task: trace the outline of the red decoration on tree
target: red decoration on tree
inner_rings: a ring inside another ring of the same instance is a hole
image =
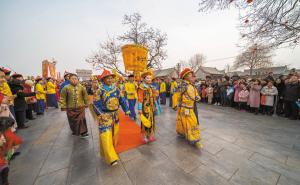
[[[248,5],[249,4],[253,2],[253,0],[247,0]]]
[[[246,18],[245,23],[249,23],[249,20],[247,19]]]

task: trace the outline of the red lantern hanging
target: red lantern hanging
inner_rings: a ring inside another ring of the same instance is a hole
[[[250,22],[249,21],[247,18],[244,22],[245,22],[246,24]]]
[[[253,0],[247,0],[248,5],[249,4],[253,2]]]

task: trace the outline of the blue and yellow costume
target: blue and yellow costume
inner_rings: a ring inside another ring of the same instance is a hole
[[[155,104],[156,100],[155,89],[156,88],[151,85],[145,84],[144,82],[139,86],[138,91],[138,109],[141,113],[140,118],[141,116],[142,125],[141,123],[142,132],[144,136],[144,142],[147,143],[149,139],[149,141],[154,141],[155,139],[155,128],[156,130],[155,123],[155,116],[156,108]],[[146,118],[148,124],[146,125],[142,118]]]
[[[94,111],[98,117],[99,123],[99,132],[100,154],[105,160],[108,164],[112,164],[114,162],[120,160],[114,148],[117,144],[118,140],[119,126],[119,106],[121,105],[124,112],[129,113],[128,107],[125,99],[118,88],[114,85],[110,86],[103,84],[100,88],[97,93],[94,97]]]

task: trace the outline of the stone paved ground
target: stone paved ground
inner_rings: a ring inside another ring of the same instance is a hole
[[[69,130],[65,113],[61,113],[57,110],[51,110],[45,115],[30,123],[30,128],[18,132],[24,137],[25,141],[21,149],[21,155],[11,162],[10,181],[12,185],[102,185],[163,185],[167,184],[190,185],[198,184],[205,185],[227,185],[231,184],[248,185],[257,185],[261,184],[272,185],[300,185],[300,122],[277,117],[257,116],[247,113],[242,113],[232,109],[206,105],[201,104],[199,108],[199,113],[203,137],[204,148],[201,152],[190,146],[183,140],[177,137],[175,131],[175,112],[163,106],[163,114],[157,118],[158,125],[157,142],[131,150],[120,155],[121,161],[118,166],[111,167],[104,164],[98,156],[98,132],[89,112],[87,110],[87,118],[91,135],[88,139],[81,139],[71,136]]]

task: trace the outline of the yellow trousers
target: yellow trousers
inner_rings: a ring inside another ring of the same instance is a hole
[[[142,133],[144,136],[144,137],[148,138],[156,136],[155,135],[156,126],[155,123],[154,114],[152,113],[147,113],[149,114],[144,114],[144,115],[151,123],[151,127],[149,128],[145,127],[141,122],[141,129]]]
[[[107,164],[111,164],[113,162],[117,160],[119,160],[119,158],[115,150],[115,146],[117,145],[119,132],[119,127],[118,112],[114,113],[107,113],[106,116],[107,116],[105,120],[102,119],[103,122],[99,124],[99,140],[100,154],[104,159]]]
[[[193,109],[189,109],[181,107],[181,108],[178,109],[177,113],[176,128],[176,132],[180,135],[184,136],[191,144],[194,144],[200,141],[201,134],[199,125],[198,124],[196,116]]]

